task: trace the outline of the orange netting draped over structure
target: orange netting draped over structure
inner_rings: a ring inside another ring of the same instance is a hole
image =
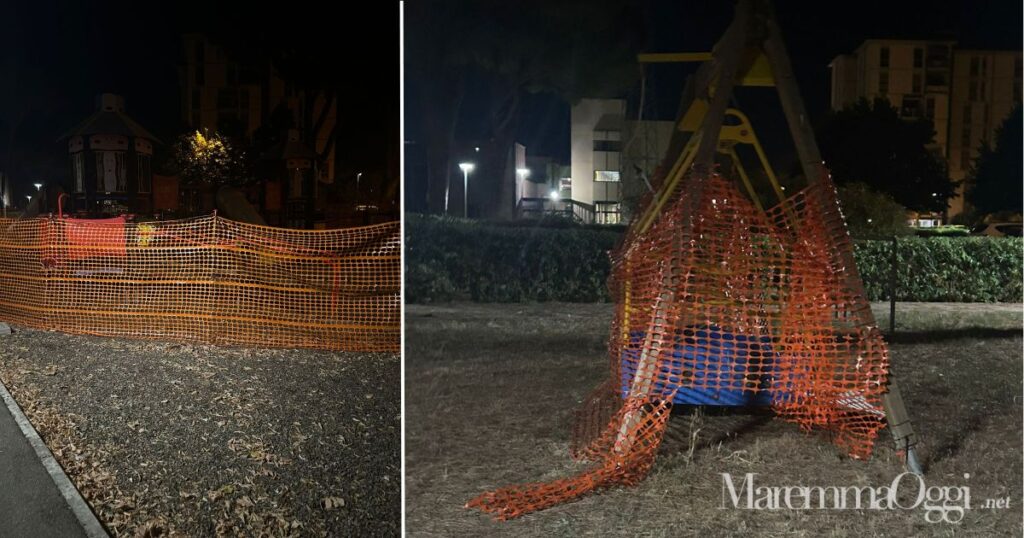
[[[337,230],[294,230],[244,224],[213,216],[185,220],[133,223],[120,219],[87,220],[48,218],[0,220],[0,320],[36,328],[83,334],[197,341],[211,344],[317,348],[356,351],[398,351],[400,330],[400,240],[398,223]]]
[[[835,443],[855,458],[869,456],[877,431],[885,425],[881,404],[888,371],[888,350],[873,321],[862,289],[853,289],[846,266],[851,247],[831,182],[825,177],[771,210],[761,212],[731,181],[715,176],[686,178],[646,231],[634,224],[613,256],[613,274],[609,283],[617,305],[609,343],[611,378],[592,393],[577,414],[572,447],[572,456],[596,463],[591,469],[574,478],[505,488],[482,495],[468,503],[503,520],[570,500],[592,490],[619,485],[634,485],[643,479],[653,464],[673,403],[720,405],[770,405],[777,415],[806,429],[820,428],[831,432]]]

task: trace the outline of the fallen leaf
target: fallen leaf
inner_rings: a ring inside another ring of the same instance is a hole
[[[331,509],[345,506],[345,502],[343,498],[337,497],[325,497],[322,501],[322,505],[325,510],[333,510]]]

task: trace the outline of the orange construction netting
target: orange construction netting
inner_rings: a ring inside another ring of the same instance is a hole
[[[613,255],[613,271],[609,285],[617,305],[609,343],[611,378],[595,390],[577,413],[571,448],[573,457],[594,462],[594,467],[578,476],[551,482],[508,487],[481,495],[468,503],[503,520],[572,500],[587,492],[616,485],[635,485],[645,477],[654,462],[673,404],[732,406],[764,405],[806,430],[817,427],[831,432],[834,442],[855,458],[869,457],[878,430],[884,426],[884,413],[880,410],[888,372],[888,353],[854,269],[848,269],[851,247],[833,187],[827,176],[769,211],[761,211],[727,179],[690,176],[645,231],[634,223]]]
[[[334,230],[294,230],[244,224],[213,216],[185,220],[129,223],[122,218],[95,220],[44,218],[0,220],[0,320],[35,328],[81,334],[195,341],[220,345],[317,348],[334,350],[398,352],[400,332],[400,235],[398,223]]]

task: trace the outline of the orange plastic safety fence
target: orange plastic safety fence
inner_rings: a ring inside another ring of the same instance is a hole
[[[578,476],[549,483],[510,487],[482,495],[468,504],[506,519],[571,500],[588,491],[616,485],[634,485],[644,478],[652,465],[673,403],[709,405],[770,405],[779,416],[807,428],[830,430],[836,443],[854,457],[867,457],[885,417],[880,408],[888,370],[888,351],[873,321],[859,279],[846,267],[851,248],[832,185],[826,177],[766,213],[759,210],[730,181],[716,177],[692,177],[648,230],[631,229],[614,255],[610,286],[617,305],[610,338],[611,379],[594,391],[577,414],[572,443],[572,456],[597,463],[594,468]],[[698,200],[688,198],[692,192],[702,192]]]
[[[294,230],[244,224],[213,216],[177,221],[128,223],[121,219],[87,220],[48,218],[0,220],[0,319],[14,324],[80,334],[196,341],[221,345],[315,348],[356,351],[398,351],[400,330],[400,240],[398,223],[334,230]]]

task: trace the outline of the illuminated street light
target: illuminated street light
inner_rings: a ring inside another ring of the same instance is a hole
[[[526,168],[518,168],[517,167],[516,172],[522,179],[529,177],[530,173],[530,169]]]
[[[475,167],[474,163],[468,162],[459,163],[459,168],[463,171],[464,175],[464,217],[468,218],[468,175]]]
[[[556,190],[551,190],[550,194],[549,195],[550,199],[554,202],[558,202],[560,198],[559,192]]]
[[[37,189],[37,191],[40,191],[43,184],[41,183],[34,183],[34,185]]]
[[[360,182],[360,178],[363,173],[359,171],[356,175],[356,202],[358,205],[359,199],[359,195],[360,187],[359,189]]]

